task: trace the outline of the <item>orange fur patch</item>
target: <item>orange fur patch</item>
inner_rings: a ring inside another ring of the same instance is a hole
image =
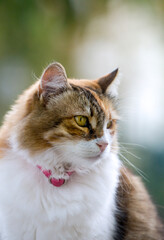
[[[96,81],[82,80],[76,80],[68,79],[68,83],[72,86],[77,86],[77,89],[69,87],[68,90],[56,96],[51,93],[48,96],[49,98],[45,100],[43,96],[38,94],[40,82],[37,82],[22,94],[17,101],[13,108],[5,118],[4,124],[0,130],[0,147],[6,146],[9,147],[8,143],[8,139],[13,129],[18,132],[17,133],[18,140],[22,148],[28,148],[33,153],[47,149],[52,147],[52,143],[60,141],[67,138],[74,140],[79,139],[91,140],[103,135],[103,125],[105,121],[116,118],[116,113],[109,98],[103,95],[99,86]],[[75,123],[74,118],[75,115],[83,115],[88,117],[90,125],[90,130],[86,127],[80,127]],[[114,123],[110,130],[112,135],[116,134],[116,128]]]

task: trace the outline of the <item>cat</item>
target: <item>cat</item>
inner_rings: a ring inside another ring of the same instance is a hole
[[[115,81],[118,69],[107,75],[95,80],[86,80],[68,79],[64,67],[56,62],[49,65],[44,71],[40,79],[22,94],[4,118],[4,122],[0,130],[0,240],[7,240],[124,240],[163,240],[163,226],[158,217],[156,209],[142,183],[140,179],[123,166],[118,157],[117,124],[119,117],[117,111],[117,101]]]

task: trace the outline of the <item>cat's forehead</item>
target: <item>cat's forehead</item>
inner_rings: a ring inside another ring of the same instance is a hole
[[[78,80],[75,81],[71,81],[70,84],[71,88],[64,91],[61,94],[52,96],[50,99],[48,106],[49,110],[53,110],[55,107],[55,112],[59,114],[63,117],[67,117],[77,115],[81,115],[92,116],[104,119],[105,118],[109,118],[112,113],[112,105],[108,97],[106,97],[102,94],[96,89],[96,86],[92,87],[92,84],[87,84],[86,86],[86,81]],[[89,82],[88,80],[87,83]]]
[[[99,84],[94,80],[80,79],[81,80],[73,79],[68,79],[68,80],[71,85],[75,86],[79,89],[81,89],[89,100],[90,104],[91,104],[94,106],[96,105],[100,107],[100,108],[104,113],[105,115],[109,116],[109,113],[110,115],[113,109],[114,111],[112,100],[110,96],[103,93],[102,94],[102,90]]]

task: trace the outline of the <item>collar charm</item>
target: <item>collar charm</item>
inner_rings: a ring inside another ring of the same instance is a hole
[[[59,187],[63,185],[64,185],[65,181],[66,180],[62,178],[58,179],[57,179],[53,177],[52,176],[52,172],[53,171],[44,169],[39,165],[37,165],[37,167],[48,179],[50,183],[54,186]],[[73,172],[65,172],[70,176],[75,172],[71,171]]]

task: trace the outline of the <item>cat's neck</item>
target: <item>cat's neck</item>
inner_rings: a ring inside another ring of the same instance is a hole
[[[11,182],[17,186],[17,190],[15,194],[19,194],[19,199],[24,199],[22,206],[20,202],[16,202],[17,197],[10,198],[10,191],[6,191],[7,196],[6,196],[9,206],[17,206],[21,205],[21,207],[29,206],[23,209],[28,212],[26,214],[29,218],[35,216],[40,216],[41,210],[47,221],[47,216],[51,219],[58,219],[56,224],[60,226],[64,223],[67,227],[62,236],[66,236],[66,229],[68,232],[68,218],[71,220],[70,225],[76,224],[78,219],[79,226],[78,231],[82,231],[81,225],[87,232],[88,239],[93,239],[93,237],[88,234],[95,234],[102,237],[97,239],[112,239],[115,223],[114,213],[116,208],[115,201],[116,190],[118,185],[119,169],[120,164],[116,154],[111,154],[91,170],[87,173],[76,173],[72,175],[70,180],[64,185],[59,188],[57,188],[49,184],[48,180],[31,162],[32,159],[26,159],[27,155],[22,156],[13,150],[7,153],[5,161],[2,161],[1,166],[2,173],[0,179],[3,179],[4,172],[2,168],[7,169],[10,178],[5,181],[5,188],[11,188]],[[94,216],[101,215],[102,222],[97,221]],[[28,186],[29,191],[26,192],[24,186]],[[29,216],[28,210],[31,209],[32,216]],[[64,209],[64,214],[61,214],[62,209]],[[43,200],[38,202],[38,198]],[[19,171],[20,174],[14,174]],[[91,220],[92,218],[92,224],[89,224]],[[38,158],[42,157],[38,154]],[[38,219],[38,223],[40,223],[40,219]],[[73,236],[76,233],[72,232]],[[34,162],[37,159],[33,159]],[[77,202],[79,203],[77,208]]]

